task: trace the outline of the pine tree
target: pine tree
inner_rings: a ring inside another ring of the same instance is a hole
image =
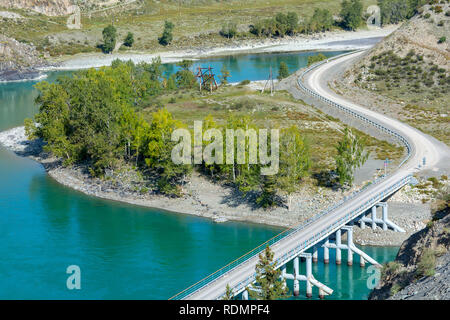
[[[289,76],[289,70],[287,64],[285,62],[281,62],[279,68],[278,76],[278,80],[281,80]]]
[[[173,37],[172,33],[174,26],[174,24],[173,23],[169,21],[165,21],[165,24],[162,36],[159,38],[158,39],[159,43],[164,46],[165,46],[169,45],[172,41]]]
[[[230,287],[228,283],[226,287],[226,292],[224,296],[223,295],[222,300],[232,300],[234,298],[234,294],[232,289]]]
[[[276,262],[273,261],[274,254],[271,250],[269,246],[267,246],[264,252],[259,255],[259,261],[256,267],[256,283],[252,284],[252,288],[248,288],[249,294],[252,299],[259,300],[276,300],[288,297],[288,289],[285,283],[285,280],[281,279],[281,270],[276,268]]]
[[[123,44],[128,47],[132,47],[132,46],[134,42],[134,38],[133,33],[129,32],[128,33],[125,39],[124,38],[124,42]]]
[[[261,187],[262,192],[261,194],[256,201],[260,206],[264,208],[268,208],[273,206],[277,203],[276,202],[277,183],[274,175],[264,175],[266,176],[262,176],[262,180]]]

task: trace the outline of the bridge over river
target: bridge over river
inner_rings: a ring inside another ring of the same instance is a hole
[[[361,190],[346,198],[302,224],[288,229],[280,234],[171,298],[172,299],[220,299],[225,293],[228,284],[236,296],[240,294],[243,299],[248,299],[247,287],[255,281],[255,267],[259,259],[258,255],[269,245],[274,253],[274,259],[278,268],[282,269],[282,277],[294,281],[294,295],[298,294],[300,281],[306,282],[306,294],[311,297],[313,285],[318,287],[320,296],[331,294],[333,290],[315,279],[312,273],[311,263],[317,261],[319,246],[324,248],[324,263],[329,263],[329,250],[336,250],[336,263],[341,264],[341,250],[348,250],[348,265],[353,264],[353,253],[359,255],[360,265],[364,266],[366,262],[379,266],[377,262],[353,244],[353,228],[356,223],[363,229],[367,224],[374,229],[379,227],[385,230],[389,228],[399,232],[405,231],[388,219],[388,206],[385,200],[404,186],[414,181],[413,173],[425,169],[433,169],[438,162],[449,159],[450,152],[432,138],[413,128],[396,120],[357,105],[339,96],[328,88],[326,78],[327,71],[362,55],[364,51],[354,53],[345,54],[316,64],[306,69],[298,79],[298,87],[306,93],[334,107],[394,137],[404,145],[407,151],[407,156],[393,173],[379,178]],[[286,264],[293,261],[293,274],[286,274]],[[306,263],[305,274],[300,274],[299,264],[303,259]],[[382,207],[382,217],[377,217],[377,207]],[[348,235],[344,244],[341,239],[344,233]]]

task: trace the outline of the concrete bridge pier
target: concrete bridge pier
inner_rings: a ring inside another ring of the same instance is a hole
[[[341,229],[346,230],[347,234],[347,245],[348,255],[347,264],[348,266],[352,266],[353,264],[353,253],[352,249],[353,243],[353,227],[349,226],[346,226]]]
[[[328,238],[325,242],[324,247],[323,245],[324,255],[324,264],[328,264],[329,262],[329,251],[328,244],[329,246],[329,242]]]
[[[341,265],[341,231],[340,229],[336,231],[336,265]]]
[[[242,293],[242,300],[249,300],[249,297],[247,289],[246,291],[245,289]]]
[[[299,268],[299,257],[295,257],[293,262],[294,268],[294,279],[293,292],[294,296],[299,296],[300,289],[299,286],[299,273],[300,275]]]
[[[387,226],[388,216],[388,210],[387,212],[388,207],[386,202],[383,202],[379,204],[382,205],[382,228],[385,232],[388,228]]]
[[[305,256],[306,260],[306,296],[307,298],[311,298],[312,296],[312,285],[310,281],[310,280],[312,276],[312,259],[311,254],[307,254],[307,256]]]
[[[365,223],[370,223],[374,231],[379,224],[383,230],[387,230],[390,228],[398,232],[405,232],[405,230],[397,225],[393,222],[389,220],[388,215],[388,202],[381,202],[374,205],[371,209],[371,213],[370,217],[363,217],[359,220],[361,229],[364,229]],[[381,206],[382,210],[382,215],[381,219],[377,217],[376,208]]]
[[[316,280],[312,274],[312,253],[301,253],[293,259],[293,274],[287,274],[285,266],[281,267],[282,272],[282,276],[285,279],[293,280],[294,287],[293,292],[294,296],[298,296],[300,292],[300,281],[306,281],[306,294],[307,298],[312,297],[312,287],[315,286],[319,288],[319,296],[329,295],[332,294],[333,290],[320,282]],[[306,263],[305,274],[300,274],[300,268],[299,263],[303,257]]]
[[[312,261],[313,263],[317,263],[318,261],[318,250],[317,246],[313,246],[312,253],[313,251]]]
[[[365,267],[365,261],[363,256],[361,254],[360,256],[360,267]]]
[[[377,217],[376,212],[377,214],[376,210],[376,206],[373,206],[371,210],[371,214],[372,226],[372,230],[375,230],[376,228],[376,221]]]

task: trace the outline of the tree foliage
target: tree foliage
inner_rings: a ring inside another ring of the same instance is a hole
[[[276,300],[288,297],[288,289],[284,279],[281,279],[281,270],[276,268],[276,262],[273,261],[274,254],[268,245],[265,250],[259,256],[259,261],[256,267],[256,283],[252,284],[252,288],[247,289],[251,298],[257,300]]]
[[[365,150],[365,143],[362,138],[355,134],[350,130],[347,127],[344,132],[344,136],[341,141],[340,140],[336,146],[337,154],[335,158],[336,164],[336,171],[339,178],[339,182],[341,185],[348,184],[351,186],[354,180],[354,170],[358,168],[364,164],[368,158],[368,154]]]
[[[410,18],[417,13],[418,8],[426,2],[422,0],[378,0],[378,6],[380,7],[381,19],[381,24],[395,24]]]
[[[116,43],[117,32],[116,28],[112,25],[108,25],[108,26],[104,28],[102,33],[103,37],[103,42],[102,49],[104,53],[110,53],[114,50]]]
[[[230,287],[228,283],[226,287],[226,292],[224,296],[223,295],[222,300],[233,300],[234,296],[233,290]]]
[[[288,67],[286,63],[282,61],[280,64],[278,74],[278,80],[281,80],[288,77],[290,75]]]
[[[340,15],[342,19],[342,24],[344,28],[351,30],[355,30],[361,25],[362,21],[363,6],[360,0],[343,0],[341,6],[341,10]]]
[[[235,37],[238,33],[237,28],[237,24],[233,22],[228,22],[228,23],[223,25],[222,28],[219,33],[222,36],[229,39]]]
[[[277,13],[275,17],[271,18],[265,19],[260,20],[253,24],[249,26],[249,31],[253,34],[257,36],[275,36],[294,35],[298,27],[298,17],[297,13],[293,12],[288,12],[287,14],[281,13]]]
[[[164,29],[161,37],[158,38],[159,43],[164,46],[165,46],[169,45],[172,41],[173,39],[173,35],[172,33],[174,28],[174,24],[173,23],[169,21],[165,21]]]
[[[133,33],[129,32],[128,32],[126,37],[125,37],[123,45],[127,46],[128,47],[132,47],[134,43],[134,37]]]
[[[313,15],[310,19],[307,25],[307,32],[321,32],[331,30],[334,24],[334,20],[332,15],[330,11],[328,9],[324,9],[316,8],[314,11]]]
[[[319,54],[310,56],[308,56],[307,63],[307,65],[308,67],[316,63],[327,59],[327,58],[324,54],[320,53]]]

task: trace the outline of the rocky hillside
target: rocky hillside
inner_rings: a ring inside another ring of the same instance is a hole
[[[73,5],[74,0],[0,0],[0,7],[11,9],[26,9],[30,10],[49,16],[53,16],[66,15],[70,13],[69,10],[70,6]]]
[[[348,69],[340,80],[336,82],[335,89],[356,101],[405,122],[434,137],[448,144],[450,143],[450,110],[448,104],[448,97],[450,93],[450,46],[450,4],[441,2],[436,4],[423,6],[416,15],[406,22],[397,30],[374,47],[355,64]]]
[[[17,40],[0,35],[0,81],[11,80],[18,80],[38,77],[40,73],[35,69],[37,67],[45,65],[45,61],[41,58],[39,53],[36,50],[34,46],[18,42]]]
[[[446,300],[450,299],[450,254],[449,250],[450,246],[450,200],[448,190],[441,195],[439,207],[436,211],[432,220],[428,223],[427,227],[418,232],[413,235],[403,243],[395,260],[384,266],[379,287],[373,290],[369,298],[374,300],[383,299],[399,300],[414,299]]]
[[[90,10],[94,10],[112,6],[122,3],[135,2],[135,0],[62,0],[0,0],[0,6],[9,9],[23,9],[30,10],[49,16],[59,16],[71,14],[73,11],[71,7],[73,5],[79,5],[83,9]]]
[[[450,57],[450,49],[449,45],[450,41],[450,10],[450,5],[448,3],[437,5],[426,5],[420,9],[420,13],[415,16],[405,23],[395,32],[390,35],[377,45],[361,60],[354,67],[348,75],[351,80],[355,80],[355,76],[363,74],[359,71],[364,70],[363,75],[369,73],[370,65],[380,56],[391,50],[396,55],[402,58],[406,57],[408,53],[414,51],[416,55],[423,57],[423,62],[428,63],[432,62],[440,67],[444,68],[448,71],[450,67],[448,61]],[[447,38],[444,42],[439,40],[443,37]]]

